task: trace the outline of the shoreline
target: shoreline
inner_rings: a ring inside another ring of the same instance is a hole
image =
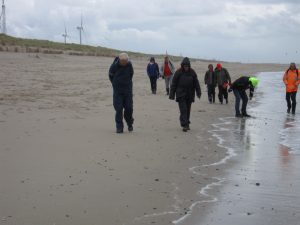
[[[192,107],[192,131],[186,134],[182,133],[178,120],[178,105],[168,99],[164,92],[164,82],[159,79],[158,86],[159,91],[156,96],[151,95],[148,78],[145,74],[146,59],[133,59],[135,71],[134,80],[134,112],[135,122],[133,134],[115,135],[112,101],[112,91],[107,74],[112,58],[83,57],[60,55],[43,55],[38,58],[30,54],[0,52],[0,64],[3,69],[0,73],[0,80],[2,87],[0,94],[1,133],[0,140],[3,144],[0,150],[0,176],[4,184],[0,192],[0,205],[0,218],[7,218],[7,222],[25,225],[51,223],[71,225],[101,222],[105,224],[124,224],[128,225],[153,223],[160,224],[169,224],[189,212],[189,207],[199,199],[199,194],[210,194],[211,183],[216,182],[216,177],[223,176],[225,166],[221,165],[200,168],[205,165],[214,164],[226,156],[226,151],[220,147],[208,131],[214,129],[211,124],[217,122],[219,117],[230,117],[233,112],[233,96],[230,95],[230,105],[208,104],[203,81],[203,76],[208,63],[204,62],[191,62],[197,72],[202,89],[202,101],[196,101]],[[235,79],[240,73],[253,74],[261,70],[277,70],[283,66],[256,65],[258,66],[224,63]],[[193,173],[188,169],[192,166],[199,166],[202,176]],[[201,196],[200,201],[209,200],[209,196]],[[138,221],[134,218],[143,218]]]

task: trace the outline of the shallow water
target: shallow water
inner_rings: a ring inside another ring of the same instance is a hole
[[[219,194],[214,195],[215,191],[211,190],[211,194],[217,199],[211,209],[204,217],[196,215],[191,224],[200,225],[249,224],[264,225],[268,224],[277,225],[300,225],[300,110],[298,105],[298,116],[287,115],[286,108],[284,88],[282,84],[282,73],[261,73],[259,75],[261,82],[254,99],[250,104],[249,114],[254,117],[249,119],[221,118],[219,124],[215,124],[212,135],[219,140],[219,145],[228,150],[228,157],[217,163],[208,166],[216,167],[229,161],[235,161],[234,166],[229,170]]]

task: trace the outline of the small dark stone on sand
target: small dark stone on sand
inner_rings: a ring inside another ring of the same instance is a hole
[[[248,212],[247,214],[248,216],[252,215],[252,213]]]
[[[68,218],[71,216],[67,214],[64,216]]]
[[[260,183],[256,183],[256,186],[260,186]]]
[[[158,180],[160,179],[155,179],[156,182],[160,181]]]

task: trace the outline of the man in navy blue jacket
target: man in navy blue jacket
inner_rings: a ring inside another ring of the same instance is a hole
[[[150,80],[151,86],[152,94],[156,94],[157,88],[157,80],[159,77],[159,67],[157,63],[155,62],[155,58],[153,57],[151,57],[150,62],[147,67],[147,74]]]
[[[115,118],[117,133],[123,133],[124,126],[123,123],[123,110],[124,112],[124,118],[128,126],[129,133],[133,131],[133,121],[134,123],[133,114],[133,85],[132,80],[134,72],[132,64],[129,60],[128,54],[122,52],[114,61],[109,70],[109,78],[112,84],[113,88],[113,103],[116,113]]]

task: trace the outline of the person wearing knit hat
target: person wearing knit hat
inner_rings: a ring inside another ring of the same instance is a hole
[[[229,85],[230,87],[231,82],[231,78],[229,73],[227,69],[223,67],[221,63],[218,63],[215,70],[215,74],[217,81],[219,92],[218,96],[219,98],[220,103],[223,104],[223,101],[225,98],[226,104],[228,104],[228,93],[227,89]]]
[[[109,78],[112,84],[113,88],[113,104],[116,112],[115,117],[116,127],[117,133],[123,133],[124,126],[123,123],[123,115],[124,113],[124,118],[128,126],[128,131],[131,132],[133,131],[133,121],[134,123],[133,114],[133,85],[132,80],[134,72],[132,64],[129,60],[129,57],[127,53],[122,53],[117,57],[116,57],[109,70]]]
[[[257,87],[259,80],[255,77],[242,76],[240,78],[233,82],[229,90],[227,91],[231,92],[233,91],[235,98],[235,112],[236,110],[235,116],[239,118],[244,117],[252,117],[248,114],[247,113],[247,109],[248,97],[246,93],[246,89],[250,89],[250,101],[253,97],[253,95],[255,87]],[[242,107],[240,112],[240,102],[242,99]]]
[[[159,67],[157,63],[155,62],[155,58],[153,57],[151,57],[150,61],[147,66],[147,74],[150,80],[152,94],[156,94],[157,90],[157,80],[159,77]]]
[[[181,64],[181,68],[176,71],[172,83],[169,98],[174,101],[176,95],[176,100],[178,104],[180,112],[180,124],[184,132],[190,131],[190,118],[191,106],[195,99],[195,93],[200,100],[201,94],[201,90],[199,82],[197,76],[196,72],[191,68],[191,64],[189,58],[185,57]]]

